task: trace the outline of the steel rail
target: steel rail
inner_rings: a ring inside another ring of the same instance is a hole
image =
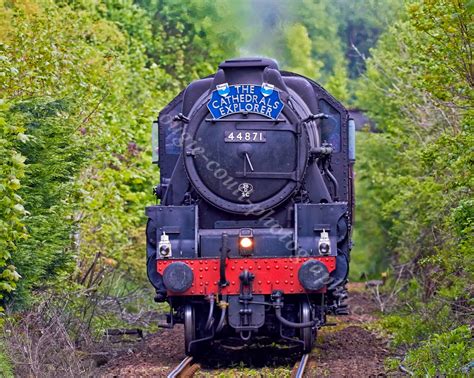
[[[193,357],[189,356],[187,356],[184,360],[179,363],[167,376],[167,378],[178,378],[180,375],[186,368],[190,367],[192,362],[193,362]]]
[[[294,378],[303,378],[303,377],[307,363],[309,358],[309,354],[304,354],[301,359],[299,363],[298,367],[294,376]]]

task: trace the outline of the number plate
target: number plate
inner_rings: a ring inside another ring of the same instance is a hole
[[[266,142],[266,131],[251,131],[239,130],[237,131],[225,131],[225,137],[224,141],[231,143],[262,143]]]

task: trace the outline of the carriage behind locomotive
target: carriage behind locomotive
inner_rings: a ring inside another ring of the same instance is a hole
[[[229,60],[222,63],[215,75],[193,82],[162,111],[154,125],[154,138],[159,144],[154,161],[160,165],[160,183],[154,191],[162,203],[147,208],[147,269],[149,278],[157,292],[156,301],[167,300],[170,305],[169,324],[184,323],[186,352],[193,354],[201,341],[238,336],[245,341],[261,335],[300,343],[305,350],[311,349],[317,329],[324,324],[327,312],[342,314],[346,312],[344,287],[348,273],[353,204],[354,127],[346,109],[318,84],[302,76],[279,70],[275,60],[254,58]]]

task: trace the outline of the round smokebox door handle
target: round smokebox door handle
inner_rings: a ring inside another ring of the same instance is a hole
[[[189,289],[192,285],[194,277],[193,273],[190,267],[186,264],[182,262],[175,262],[166,267],[163,273],[163,281],[166,288],[170,291],[178,293],[182,293]]]

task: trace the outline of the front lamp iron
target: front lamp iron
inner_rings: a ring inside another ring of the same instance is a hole
[[[323,255],[329,255],[331,251],[331,243],[327,232],[323,228],[323,232],[322,230],[318,246],[319,253]]]
[[[158,245],[158,248],[157,259],[162,258],[168,258],[172,256],[172,248],[171,243],[169,239],[169,237],[164,231],[161,236],[160,241]]]

